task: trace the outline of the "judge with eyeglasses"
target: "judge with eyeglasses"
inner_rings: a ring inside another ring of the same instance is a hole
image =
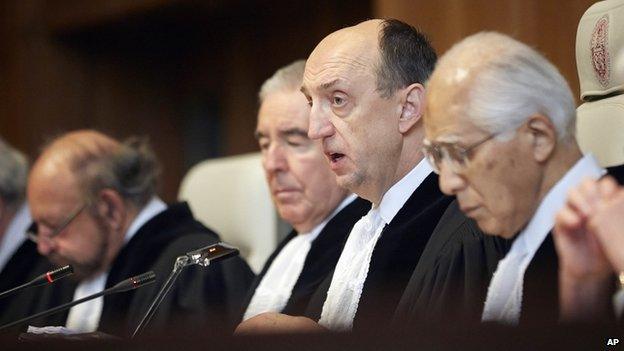
[[[34,165],[28,181],[27,195],[35,225],[26,235],[37,245],[37,250],[56,266],[72,265],[75,273],[71,278],[60,281],[48,289],[38,290],[32,300],[23,302],[32,306],[30,313],[37,312],[99,292],[125,279],[151,270],[156,273],[156,283],[137,290],[95,299],[31,323],[36,326],[65,326],[75,331],[86,332],[99,331],[120,336],[128,336],[135,328],[173,267],[175,259],[189,251],[219,242],[217,234],[195,220],[187,204],[181,203],[166,205],[156,194],[156,184],[159,172],[158,161],[145,140],[134,137],[123,143],[96,131],[81,130],[62,135],[46,147]],[[185,333],[211,326],[228,329],[239,311],[239,305],[252,278],[251,270],[241,258],[236,257],[207,267],[189,267],[179,277],[174,288],[162,303],[145,331],[148,334],[166,329],[170,333]]]
[[[535,50],[505,35],[489,32],[470,36],[457,44],[442,57],[428,84],[427,109],[424,120],[426,136],[423,151],[439,177],[440,189],[447,194],[456,196],[461,210],[476,222],[485,233],[513,240],[509,253],[500,261],[489,286],[481,319],[485,322],[497,322],[512,325],[538,323],[556,323],[558,319],[558,260],[551,233],[557,212],[564,204],[567,192],[586,178],[599,178],[605,172],[591,155],[582,156],[574,135],[576,111],[573,97],[567,84],[556,68]]]

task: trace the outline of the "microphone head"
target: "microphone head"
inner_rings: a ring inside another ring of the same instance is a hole
[[[70,265],[66,265],[66,266],[58,268],[52,271],[46,273],[47,276],[50,283],[70,275],[74,273],[73,267]]]
[[[116,292],[120,292],[132,290],[140,287],[154,282],[156,276],[153,271],[148,271],[148,272],[129,278],[120,282],[111,288]]]
[[[187,253],[186,256],[190,258],[191,264],[197,264],[205,267],[212,263],[213,263],[235,256],[239,255],[239,250],[236,248],[227,244],[222,242],[215,244],[192,251]]]
[[[28,284],[31,286],[38,286],[52,283],[60,279],[68,276],[74,273],[73,268],[70,264],[65,266],[61,267],[51,271],[45,272],[47,273],[42,274],[34,279]]]

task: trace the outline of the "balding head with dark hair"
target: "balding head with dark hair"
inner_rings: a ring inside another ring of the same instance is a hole
[[[112,260],[122,246],[124,234],[142,207],[154,196],[159,169],[157,160],[145,141],[133,138],[123,143],[94,130],[81,130],[68,133],[54,140],[46,146],[34,165],[29,180],[28,197],[33,217],[38,229],[38,250],[56,264],[73,264],[78,273],[87,276],[104,269]]]
[[[364,21],[355,26],[342,29],[331,34],[322,40],[313,51],[306,63],[302,90],[311,105],[309,137],[322,141],[324,150],[340,185],[376,204],[384,193],[422,160],[420,150],[424,133],[421,119],[424,109],[424,84],[435,64],[436,54],[424,35],[412,27],[397,20],[377,20]]]

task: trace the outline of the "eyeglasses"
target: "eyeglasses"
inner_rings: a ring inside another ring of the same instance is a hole
[[[72,212],[59,226],[52,230],[50,234],[44,236],[40,236],[38,232],[38,226],[36,222],[25,234],[28,238],[30,240],[36,243],[43,239],[48,241],[52,240],[71,224],[72,221],[77,217],[78,217],[83,210],[88,207],[89,203],[85,201],[85,203]]]
[[[442,142],[438,143],[434,143],[426,139],[423,142],[423,152],[427,160],[436,174],[440,174],[440,167],[443,161],[447,160],[450,167],[453,172],[459,172],[464,169],[465,169],[469,162],[471,154],[476,148],[504,132],[497,132],[489,135],[483,139],[469,146],[465,147],[460,146],[454,143],[448,143]]]

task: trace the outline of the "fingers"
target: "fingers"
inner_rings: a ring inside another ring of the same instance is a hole
[[[570,191],[566,205],[576,212],[584,219],[591,215],[600,199],[600,192],[598,184],[596,181],[589,179],[585,179],[579,186],[574,188]],[[604,186],[608,189],[608,184]]]
[[[616,181],[610,176],[606,176],[599,180],[598,184],[599,192],[601,199],[610,199],[618,194],[619,187]]]
[[[559,235],[563,235],[570,236],[574,233],[579,231],[583,229],[584,223],[584,218],[580,215],[578,211],[569,206],[565,206],[564,208],[560,210],[556,216],[555,229],[555,233]]]

